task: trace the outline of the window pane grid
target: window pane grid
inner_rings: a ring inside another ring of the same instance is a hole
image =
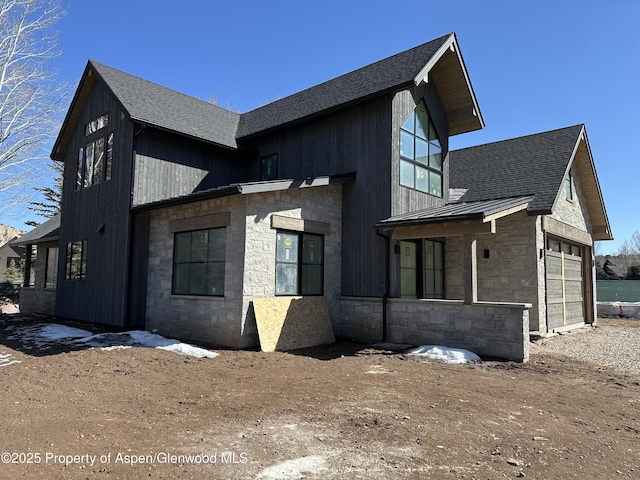
[[[323,236],[319,235],[291,232],[278,232],[276,236],[276,295],[323,295],[323,277],[324,257]]]
[[[442,149],[432,122],[429,117],[424,101],[422,100],[400,128],[400,185],[414,189],[435,196],[442,197]]]
[[[226,228],[221,228],[175,233],[174,238],[173,294],[184,295],[224,296],[225,261],[226,253]]]
[[[111,179],[112,175],[113,153],[114,133],[104,134],[96,138],[93,134],[102,130],[109,125],[108,115],[104,114],[85,125],[85,136],[90,136],[94,138],[85,144],[82,148],[79,148],[76,169],[76,190],[78,190],[102,183]]]

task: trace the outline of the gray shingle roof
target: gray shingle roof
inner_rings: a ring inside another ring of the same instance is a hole
[[[56,239],[59,237],[60,219],[60,214],[56,214],[56,215],[10,243],[13,247],[15,245],[17,246],[31,244],[36,244],[42,242]]]
[[[467,189],[466,193],[457,201],[470,202],[528,195],[536,195],[527,208],[531,212],[550,212],[560,189],[569,163],[583,128],[583,124],[556,130],[457,150],[450,152],[450,189]]]
[[[95,71],[106,83],[128,113],[134,120],[232,148],[237,148],[235,137],[240,115],[196,98],[178,92],[90,60],[90,64]]]
[[[328,112],[352,103],[400,89],[412,84],[415,78],[443,44],[453,35],[449,34],[437,39],[389,57],[305,90],[243,114],[240,121],[238,132],[238,138],[246,137],[294,122],[322,112]]]
[[[378,226],[384,227],[452,221],[456,221],[475,218],[482,219],[528,203],[533,199],[533,196],[525,196],[523,197],[510,198],[495,200],[489,200],[464,203],[451,203],[422,210],[403,214],[392,217],[379,222]]]

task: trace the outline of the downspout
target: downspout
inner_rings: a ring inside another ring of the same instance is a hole
[[[390,284],[390,237],[381,233],[380,229],[376,228],[375,232],[377,236],[383,238],[385,242],[385,290],[382,299],[382,342],[387,342],[387,300],[389,296]]]
[[[540,256],[543,261],[544,269],[544,283],[545,287],[544,291],[545,301],[545,334],[549,334],[549,324],[548,301],[548,297],[547,262],[547,252],[548,244],[547,231],[543,229],[543,246],[541,251]]]

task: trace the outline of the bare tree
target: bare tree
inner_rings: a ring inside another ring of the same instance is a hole
[[[56,81],[54,71],[50,68],[51,60],[60,53],[55,25],[64,14],[57,2],[49,0],[0,0],[0,213],[19,204],[26,205],[27,200],[38,194],[32,187],[34,182],[46,172],[43,161],[48,157],[51,142],[58,128],[64,100],[69,90],[67,86]]]
[[[629,246],[635,255],[640,255],[640,231],[635,231],[632,235],[629,241]]]

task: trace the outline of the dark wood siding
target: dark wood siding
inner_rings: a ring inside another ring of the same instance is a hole
[[[436,89],[431,83],[397,93],[394,98],[393,103],[392,158],[392,183],[391,187],[392,203],[392,215],[397,215],[430,207],[442,205],[447,202],[449,186],[448,127],[442,105]],[[423,97],[425,99],[428,111],[440,138],[442,144],[444,157],[443,164],[443,198],[435,197],[400,185],[399,172],[400,153],[399,148],[399,137],[400,127]]]
[[[121,119],[120,106],[101,82],[95,82],[86,107],[82,114],[65,155],[65,161],[60,240],[59,273],[56,300],[56,315],[76,319],[120,326],[124,326],[127,316],[128,266],[128,249],[130,234],[129,204],[131,183],[131,160],[132,130],[130,122]],[[84,127],[88,122],[105,113],[109,113],[109,124],[105,131],[114,133],[114,145],[112,175],[111,180],[75,191],[78,149],[85,145],[90,137],[85,137]],[[65,280],[65,263],[68,241],[87,240],[86,279],[73,281]]]
[[[139,213],[133,216],[133,224],[131,256],[130,279],[129,318],[128,324],[132,327],[139,328],[144,328],[146,312],[147,281],[148,273],[149,240],[150,224],[150,214],[146,213]]]
[[[249,178],[247,158],[252,158],[251,154],[226,149],[148,127],[143,129],[136,126],[134,176],[132,191],[132,202],[134,206],[187,194],[215,187],[245,181]]]
[[[303,178],[324,175],[332,175],[357,171],[357,182],[343,186],[342,291],[342,295],[363,296],[380,296],[384,294],[385,276],[385,242],[375,234],[374,226],[378,221],[390,216],[391,172],[391,96],[385,96],[367,103],[355,106],[258,139],[251,145],[262,155],[278,153],[278,170],[280,178]],[[259,166],[256,162],[252,171],[256,178],[259,174]]]

